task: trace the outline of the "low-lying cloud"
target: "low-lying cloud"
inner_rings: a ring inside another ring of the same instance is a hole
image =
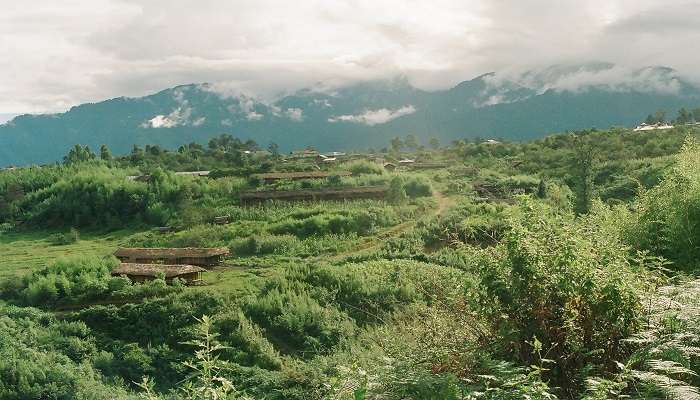
[[[285,3],[274,0],[204,0],[196,2],[181,0],[74,0],[58,3],[54,0],[33,0],[31,8],[19,2],[4,2],[0,11],[0,72],[0,113],[48,112],[63,111],[76,104],[121,96],[141,96],[180,84],[208,82],[266,100],[305,87],[335,88],[358,82],[404,76],[415,86],[425,90],[443,89],[490,71],[520,73],[557,64],[577,64],[601,59],[628,69],[657,64],[676,68],[683,78],[700,81],[700,52],[694,51],[693,44],[700,41],[700,4],[686,0],[590,0],[586,2],[553,0],[435,0],[428,2],[397,0],[303,0]],[[635,85],[647,90],[674,91],[674,82],[627,79],[622,69],[599,73],[587,72],[560,78],[552,87],[564,90],[577,90],[593,82],[619,91]],[[246,115],[253,121],[264,113],[254,109]],[[168,124],[175,122],[165,114],[156,123]],[[491,101],[509,101],[495,97]]]
[[[392,110],[384,108],[375,110],[368,110],[360,114],[354,115],[345,115],[335,116],[328,119],[328,122],[334,123],[335,122],[348,122],[364,124],[370,126],[384,124],[403,116],[412,114],[416,112],[416,108],[412,105],[408,105],[395,110]]]
[[[665,94],[678,94],[681,87],[681,81],[676,72],[670,69],[658,67],[647,67],[643,68],[599,63],[580,65],[561,65],[519,73],[495,73],[484,78],[489,90],[502,88],[511,89],[515,86],[529,89],[541,94],[549,90],[577,92],[583,91],[593,88],[597,88],[615,92],[627,92],[631,91],[660,93]]]

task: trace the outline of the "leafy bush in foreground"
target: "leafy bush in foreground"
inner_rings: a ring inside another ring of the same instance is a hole
[[[574,394],[582,385],[586,370],[610,371],[615,368],[614,361],[624,358],[627,351],[623,342],[639,327],[640,302],[639,291],[644,273],[629,263],[627,250],[614,236],[597,227],[590,221],[573,222],[569,218],[552,214],[542,207],[531,203],[524,203],[522,216],[515,218],[503,242],[482,261],[483,308],[499,337],[496,347],[505,355],[526,365],[539,364],[546,359],[552,362],[544,366],[551,371],[547,374],[565,393]]]
[[[630,215],[631,222],[624,227],[628,243],[640,249],[645,250],[674,262],[678,269],[695,270],[700,259],[700,244],[697,240],[700,235],[700,144],[689,138],[685,143],[675,165],[659,185],[641,194],[634,213]]]
[[[98,353],[89,329],[81,322],[58,321],[53,315],[35,309],[4,305],[0,302],[0,398],[10,400],[54,399],[59,400],[134,399],[138,397],[129,394],[122,388],[104,383],[99,372],[91,366],[90,360]]]

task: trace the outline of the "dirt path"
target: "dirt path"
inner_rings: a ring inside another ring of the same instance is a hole
[[[319,261],[323,259],[332,262],[342,260],[343,258],[363,252],[373,251],[379,249],[384,243],[388,239],[399,236],[403,233],[409,231],[415,227],[418,221],[417,218],[413,220],[407,221],[382,231],[371,237],[366,238],[366,241],[348,250],[329,257],[318,257],[314,260]],[[442,215],[454,202],[454,200],[437,191],[433,195],[437,202],[437,207],[431,213],[426,216],[430,217],[436,217]]]

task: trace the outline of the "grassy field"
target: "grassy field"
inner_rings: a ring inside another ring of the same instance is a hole
[[[190,290],[211,290],[236,296],[242,296],[253,293],[265,282],[279,273],[284,265],[302,262],[334,262],[348,256],[374,251],[389,238],[414,228],[417,219],[436,216],[449,207],[451,201],[435,191],[434,200],[424,203],[426,210],[418,217],[401,220],[394,224],[380,228],[372,234],[337,244],[338,250],[310,256],[298,255],[275,255],[231,257],[226,262],[203,275],[203,284],[190,287]],[[119,246],[128,246],[137,238],[151,231],[140,231],[133,228],[110,232],[80,232],[80,239],[76,244],[56,245],[50,238],[58,232],[39,231],[0,232],[0,275],[0,279],[22,275],[50,264],[61,257],[80,255],[85,256],[106,256],[113,253]],[[344,210],[373,206],[373,202],[362,201],[353,203],[324,203],[324,206],[333,210]],[[277,221],[285,215],[299,210],[300,206],[297,202],[275,206],[270,210],[277,214]],[[195,230],[188,235],[198,240],[207,235],[207,230]],[[238,232],[237,226],[252,222],[240,219],[226,228]],[[169,243],[151,243],[150,247],[161,245],[169,248]],[[156,235],[157,240],[167,240],[168,236]],[[265,226],[270,223],[264,221],[255,221]],[[269,214],[263,212],[264,218],[270,218]],[[256,214],[250,208],[245,212]],[[306,206],[303,210],[315,208]]]
[[[38,232],[0,233],[0,253],[2,257],[0,264],[0,278],[26,273],[50,263],[58,258],[73,255],[93,255],[102,256],[110,254],[119,246],[124,239],[137,232],[133,230],[121,230],[108,233],[96,233],[85,232],[81,233],[81,239],[77,243],[66,245],[53,245],[49,239],[53,233],[44,231]]]

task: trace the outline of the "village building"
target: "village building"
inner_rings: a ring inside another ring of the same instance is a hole
[[[396,170],[397,167],[396,164],[387,162],[388,163],[383,163],[383,168],[388,171],[392,172]]]
[[[642,123],[633,130],[636,131],[640,131],[659,130],[663,130],[670,129],[674,128],[674,126],[666,123],[652,124]]]
[[[222,263],[224,257],[229,256],[229,250],[226,248],[120,248],[113,255],[120,260],[126,263],[149,264],[153,263],[160,264],[183,264],[209,267],[218,265]]]
[[[482,144],[493,145],[501,144],[501,142],[497,140],[491,139],[485,140],[487,141],[482,142]]]
[[[286,172],[270,173],[254,174],[253,177],[261,180],[265,183],[269,183],[281,180],[293,180],[324,179],[333,176],[345,177],[353,175],[348,171],[334,171],[330,172],[320,171],[303,171],[301,172]]]
[[[229,224],[231,219],[229,215],[223,215],[225,216],[220,216],[214,217],[213,222],[214,224],[219,225],[224,225]]]
[[[405,158],[400,160],[397,162],[401,165],[407,165],[414,164],[416,160],[412,159]]]
[[[140,264],[134,263],[123,263],[110,272],[112,276],[125,276],[134,282],[141,282],[153,280],[163,276],[169,284],[176,278],[182,279],[187,283],[201,282],[202,274],[207,269],[191,265]]]
[[[187,171],[185,172],[176,172],[173,174],[183,176],[202,177],[207,177],[210,175],[210,171]]]
[[[269,157],[273,155],[270,151],[266,150],[246,150],[242,152],[242,153],[255,159],[260,159]]]
[[[264,202],[269,200],[284,201],[308,201],[331,200],[375,199],[382,199],[386,197],[387,192],[387,188],[383,186],[366,186],[362,187],[336,188],[297,190],[279,191],[249,191],[240,193],[240,200],[242,204],[254,204]]]
[[[296,150],[291,152],[289,158],[295,159],[302,158],[313,158],[318,156],[319,152],[315,150],[310,149],[306,149],[304,150]]]
[[[149,182],[151,179],[151,175],[130,175],[125,178],[129,181],[144,182]]]
[[[421,162],[419,163],[415,163],[411,165],[412,170],[413,169],[443,169],[449,167],[449,164],[444,162]]]

